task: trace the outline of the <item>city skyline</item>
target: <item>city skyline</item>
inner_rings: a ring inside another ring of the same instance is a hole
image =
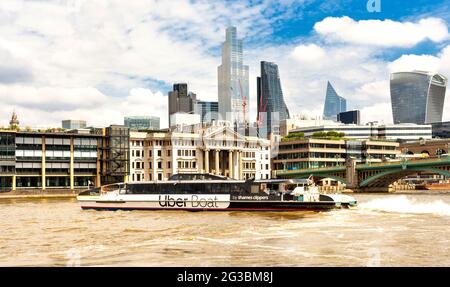
[[[381,13],[369,13],[364,2],[345,5],[339,1],[332,7],[312,1],[306,4],[300,1],[244,3],[238,4],[173,1],[161,2],[141,1],[130,4],[112,1],[107,10],[99,4],[86,1],[52,1],[46,2],[1,1],[0,16],[6,24],[1,26],[0,67],[0,95],[2,99],[0,125],[7,126],[11,113],[15,108],[23,126],[58,126],[61,120],[67,118],[81,118],[95,126],[105,126],[111,123],[120,123],[127,113],[162,117],[161,127],[167,126],[167,93],[174,82],[186,82],[201,100],[217,101],[217,67],[220,63],[220,48],[226,26],[236,26],[244,43],[245,62],[249,67],[249,120],[256,120],[256,79],[259,61],[264,60],[278,63],[283,75],[283,93],[291,114],[307,113],[320,114],[323,107],[323,90],[327,81],[332,81],[351,104],[349,108],[361,110],[362,122],[373,120],[392,122],[389,92],[389,73],[404,70],[428,70],[450,76],[449,17],[448,1],[435,4],[424,3],[419,11],[415,3],[402,3],[396,7],[395,1],[383,2]],[[92,11],[104,10],[104,17],[94,17]],[[446,99],[443,120],[447,120],[449,106]],[[201,22],[193,20],[198,14],[205,15]],[[180,5],[184,6],[183,13],[176,14]],[[25,118],[25,114],[34,114],[34,118]]]

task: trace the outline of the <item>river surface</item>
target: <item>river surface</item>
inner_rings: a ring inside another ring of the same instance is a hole
[[[360,205],[355,209],[316,213],[312,212],[200,212],[168,211],[82,211],[74,199],[6,200],[0,200],[0,266],[450,266],[450,193],[438,194],[356,194]]]

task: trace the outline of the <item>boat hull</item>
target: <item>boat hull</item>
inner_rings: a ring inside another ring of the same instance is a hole
[[[94,200],[90,201],[84,200],[80,201],[81,208],[85,210],[89,209],[98,210],[173,210],[196,211],[324,211],[342,207],[340,203],[332,202],[309,202],[287,201],[261,201],[257,202],[241,201],[231,201],[226,204],[220,204],[217,206],[201,206],[195,207],[189,206],[160,206],[160,202],[150,201],[114,201]]]

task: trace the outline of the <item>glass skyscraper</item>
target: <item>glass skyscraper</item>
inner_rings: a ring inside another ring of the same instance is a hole
[[[411,123],[422,124],[438,122],[442,122],[443,109],[447,82],[447,78],[440,74],[421,71],[413,71],[411,72],[400,72],[391,74],[390,83],[391,100],[394,123]]]
[[[279,122],[289,118],[289,111],[285,103],[283,96],[278,68],[278,67],[275,63],[262,61],[261,64],[261,76],[257,78],[257,102],[258,124],[258,130],[259,136],[268,138],[272,132],[273,133],[279,136]]]
[[[333,87],[330,82],[327,82],[327,86],[325,102],[324,109],[324,119],[335,120],[337,120],[337,115],[342,112],[344,112],[347,110],[347,106],[346,99],[338,95],[334,88]]]
[[[226,40],[222,45],[222,63],[218,68],[218,95],[219,113],[223,120],[228,120],[239,125],[248,123],[249,111],[248,98],[249,100],[249,67],[243,64],[243,49],[242,40],[237,39],[237,31],[235,27],[228,27],[226,30]]]
[[[200,115],[201,117],[201,122],[204,123],[209,123],[213,121],[215,121],[219,119],[218,114],[218,102],[216,101],[198,101],[196,104],[195,109],[195,113]]]

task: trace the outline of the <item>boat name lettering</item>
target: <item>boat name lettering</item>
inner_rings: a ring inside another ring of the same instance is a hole
[[[256,195],[252,196],[238,196],[237,199],[240,200],[268,200],[269,197],[267,196],[261,196]]]
[[[185,207],[200,208],[213,207],[218,208],[218,199],[216,195],[212,198],[199,197],[198,195],[189,195],[181,197],[175,198],[168,195],[159,195],[159,205],[162,207]]]

